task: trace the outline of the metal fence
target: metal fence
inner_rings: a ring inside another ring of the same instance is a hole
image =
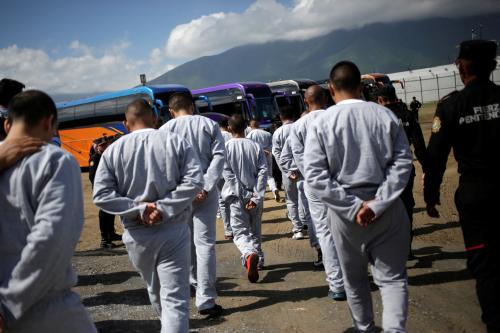
[[[413,95],[422,103],[439,101],[440,99],[453,91],[462,89],[464,86],[461,80],[458,72],[453,71],[449,73],[432,74],[424,76],[415,76],[408,78],[401,78],[400,81],[404,84],[404,89],[399,85],[395,85],[398,97],[407,103],[411,102]],[[493,82],[500,84],[500,68],[497,68],[492,74],[491,78]]]

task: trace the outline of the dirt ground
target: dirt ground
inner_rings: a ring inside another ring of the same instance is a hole
[[[266,267],[258,283],[252,285],[248,282],[241,266],[238,252],[232,242],[224,240],[221,220],[217,221],[217,250],[218,302],[225,308],[224,316],[216,320],[208,320],[198,315],[192,301],[190,326],[192,332],[349,332],[352,323],[346,302],[336,302],[328,298],[324,272],[314,270],[312,265],[315,255],[307,240],[291,240],[291,224],[285,216],[285,206],[271,200],[269,194],[265,203],[263,222],[263,249],[266,255]],[[409,307],[408,332],[484,332],[473,280],[465,268],[463,241],[453,200],[457,182],[456,162],[450,157],[443,185],[439,219],[432,219],[426,216],[422,197],[421,168],[416,161],[417,175],[414,192],[416,200],[414,223],[416,236],[413,245],[417,260],[408,261],[409,287]],[[160,324],[149,302],[144,284],[129,262],[124,246],[111,250],[99,250],[98,212],[92,203],[88,174],[82,173],[85,196],[85,226],[73,261],[79,276],[79,283],[75,290],[82,296],[83,302],[93,318],[100,332],[159,332]],[[428,140],[435,105],[426,105],[421,112],[421,124]],[[377,325],[381,326],[381,305],[379,293],[374,285],[372,291]],[[115,224],[121,232],[118,219]]]

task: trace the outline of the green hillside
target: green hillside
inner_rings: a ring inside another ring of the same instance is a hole
[[[483,38],[500,40],[500,13],[490,15],[451,19],[441,18],[385,24],[374,24],[353,30],[338,30],[327,35],[304,41],[282,41],[237,47],[217,55],[199,58],[181,65],[153,80],[149,83],[176,83],[185,85],[191,88],[197,88],[217,84],[238,81],[271,81],[289,78],[308,78],[317,79],[326,78],[332,65],[338,61],[348,59],[356,62],[363,72],[394,72],[440,65],[453,62],[457,53],[456,46],[460,41],[471,38],[471,27],[479,23],[483,24]]]

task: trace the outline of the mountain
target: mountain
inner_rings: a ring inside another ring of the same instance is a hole
[[[334,31],[326,35],[303,41],[279,41],[262,44],[240,46],[217,55],[201,57],[181,65],[149,82],[151,84],[174,83],[182,84],[191,88],[197,88],[224,83],[242,81],[261,81],[266,82],[291,78],[307,78],[320,79],[328,77],[329,71],[336,62],[347,59],[355,62],[363,73],[372,72],[381,72],[388,73],[452,63],[457,55],[456,46],[463,40],[470,39],[472,27],[482,23],[483,38],[500,40],[500,13],[461,18],[438,18],[392,23],[380,23],[367,25],[359,29]]]

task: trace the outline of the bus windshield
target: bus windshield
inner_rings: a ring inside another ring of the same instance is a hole
[[[279,116],[279,112],[277,106],[273,97],[269,96],[270,97],[265,97],[255,98],[255,103],[253,113],[255,119],[259,121],[266,120],[272,120]]]

